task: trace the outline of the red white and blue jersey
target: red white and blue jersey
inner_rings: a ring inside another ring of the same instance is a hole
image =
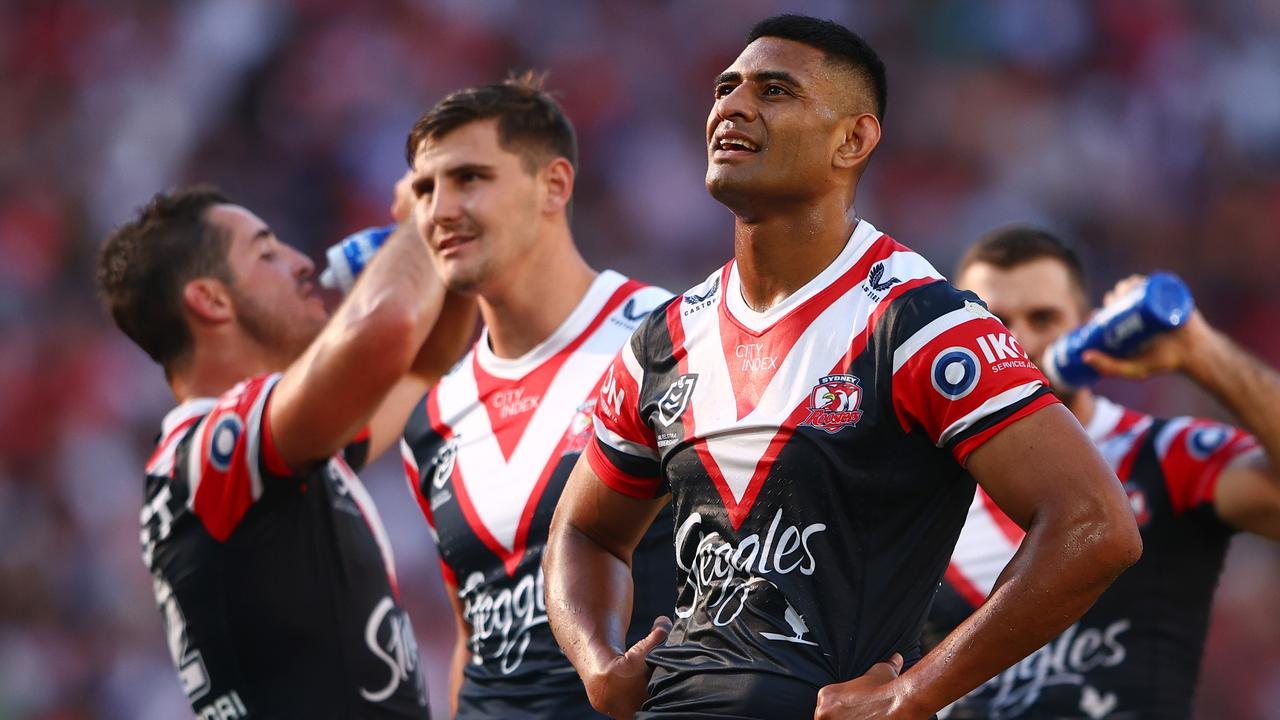
[[[642,716],[790,718],[811,716],[820,687],[856,677],[897,650],[913,663],[918,657],[921,626],[973,495],[974,481],[963,468],[968,455],[1007,425],[1054,402],[1044,379],[1004,328],[971,293],[956,291],[922,257],[861,221],[840,255],[802,289],[764,313],[747,308],[733,261],[655,313],[624,348],[607,376],[596,407],[596,440],[587,459],[603,482],[622,494],[643,498],[672,493],[679,587],[674,628],[666,644],[649,655],[655,670]]]
[[[146,501],[141,513],[142,556],[150,570],[172,660],[197,718],[286,718],[305,717],[428,718],[427,700],[413,628],[399,601],[393,558],[378,513],[351,465],[362,465],[368,444],[363,439],[306,472],[294,473],[281,461],[273,445],[268,408],[279,374],[247,379],[220,397],[190,400],[167,414],[157,448],[146,466]]]
[[[547,623],[541,562],[551,518],[570,472],[591,437],[591,416],[600,381],[619,349],[651,310],[671,295],[607,270],[598,276],[576,308],[552,335],[519,359],[501,359],[492,353],[486,331],[471,352],[436,385],[409,419],[402,448],[409,485],[434,533],[446,581],[455,589],[472,633],[467,640],[471,655],[459,696],[458,717],[555,718],[599,717],[589,706],[581,680],[558,646]],[[636,584],[631,642],[646,634],[656,616],[670,613],[676,591],[668,512],[652,528],[634,555],[633,571]]]
[[[1051,718],[1171,720],[1189,718],[1213,596],[1232,529],[1217,516],[1212,502],[1221,470],[1244,455],[1261,451],[1256,441],[1245,432],[1213,421],[1188,417],[1161,419],[1123,408],[1099,396],[1087,431],[1126,489],[1144,541],[1143,557],[1117,579],[1094,606],[1063,634],[956,703],[947,718]],[[965,619],[983,601],[1022,540],[1023,532],[979,489],[929,619],[929,635],[940,638]]]

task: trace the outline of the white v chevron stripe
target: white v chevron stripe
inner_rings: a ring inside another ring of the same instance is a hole
[[[702,439],[735,502],[741,503],[768,447],[794,409],[802,403],[821,375],[831,370],[849,350],[853,339],[864,331],[877,306],[889,296],[864,292],[865,278],[829,306],[801,334],[758,399],[756,406],[740,420],[736,416],[736,403],[727,360],[720,341],[718,312],[701,312],[682,317],[689,372],[699,374],[695,397],[690,404],[696,436]],[[914,279],[941,277],[927,261],[913,252],[898,251],[883,260],[886,272],[908,284]],[[721,296],[740,290],[726,287]]]
[[[565,360],[540,400],[508,461],[504,459],[485,407],[479,400],[472,354],[468,355],[457,370],[442,381],[435,390],[441,420],[458,440],[454,482],[463,484],[480,522],[505,550],[513,552],[521,518],[529,502],[540,477],[557,449],[579,406],[586,402],[625,339],[626,330],[606,321],[574,352]]]

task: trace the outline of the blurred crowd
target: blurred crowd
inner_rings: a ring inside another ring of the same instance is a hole
[[[0,422],[0,720],[168,719],[187,713],[166,649],[137,540],[143,466],[171,400],[160,370],[115,330],[96,302],[92,272],[99,242],[156,190],[191,181],[212,181],[266,218],[280,236],[318,258],[324,247],[359,227],[386,222],[393,183],[404,170],[404,136],[415,117],[452,88],[498,80],[512,70],[543,68],[578,130],[582,156],[574,214],[575,233],[590,261],[678,291],[731,256],[731,218],[703,189],[705,121],[713,76],[733,59],[753,21],[785,9],[838,19],[866,36],[887,62],[890,86],[884,138],[857,200],[860,214],[948,270],[971,239],[1002,224],[1028,220],[1059,232],[1082,248],[1098,299],[1110,283],[1131,272],[1165,268],[1183,275],[1210,321],[1271,362],[1280,366],[1280,61],[1280,4],[1263,0],[1039,0],[948,0],[899,2],[403,0],[359,3],[342,0],[33,0],[0,2]],[[1266,542],[1238,540],[1220,590],[1199,701],[1198,718],[1280,719],[1280,553]],[[393,461],[382,461],[366,477],[388,524],[440,715],[453,628],[427,532]],[[1173,379],[1103,388],[1118,399],[1155,413],[1223,416],[1220,408],[1186,382]]]

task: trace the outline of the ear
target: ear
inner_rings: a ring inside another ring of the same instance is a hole
[[[549,163],[543,171],[546,192],[543,203],[543,212],[552,213],[563,211],[568,205],[572,196],[575,178],[575,170],[568,160],[562,157],[557,157]]]
[[[235,308],[227,287],[222,281],[207,276],[190,280],[183,288],[182,297],[184,309],[195,321],[210,324],[218,324],[231,321],[235,319]]]
[[[861,169],[866,163],[870,155],[878,145],[881,135],[881,127],[877,118],[872,113],[864,113],[847,118],[842,124],[844,133],[843,143],[836,149],[832,164],[839,169]]]

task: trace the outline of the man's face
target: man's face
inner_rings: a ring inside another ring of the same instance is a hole
[[[708,151],[707,188],[714,198],[731,207],[746,199],[766,197],[773,199],[813,196],[829,187],[833,180],[833,155],[844,139],[838,122],[850,114],[849,75],[825,60],[821,50],[797,42],[769,37],[754,40],[714,82],[714,102],[707,121],[706,136]]]
[[[320,332],[328,318],[328,312],[312,281],[314,266],[311,260],[294,248],[279,241],[263,221],[253,213],[240,206],[225,204],[211,207],[206,214],[206,221],[228,233],[229,241],[227,260],[232,280],[230,288],[237,321],[246,332],[265,347],[289,360],[297,357]]]
[[[424,140],[414,161],[415,221],[422,237],[426,239],[437,269],[450,290],[471,294],[484,292],[486,286],[499,280],[533,248],[537,237],[545,191],[542,173],[529,173],[520,156],[499,146],[496,119],[471,122],[439,138]]]
[[[1008,328],[1033,361],[1041,363],[1046,350],[1052,342],[1084,321],[1086,312],[1081,291],[1073,282],[1067,267],[1060,261],[1050,258],[1040,258],[1005,270],[982,261],[971,264],[957,277],[956,286],[974,292],[986,302],[989,308]]]

